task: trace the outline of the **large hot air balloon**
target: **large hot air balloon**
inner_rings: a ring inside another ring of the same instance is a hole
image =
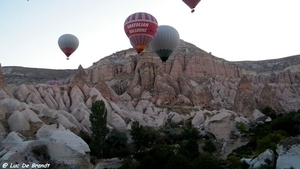
[[[143,12],[139,12],[131,15],[125,20],[124,27],[125,32],[138,54],[139,54],[144,51],[146,47],[152,40],[156,34],[157,32],[158,24],[156,18],[150,14]]]
[[[65,34],[61,36],[60,36],[58,40],[58,44],[60,48],[67,57],[67,61],[68,60],[70,55],[77,49],[79,45],[79,41],[77,37],[71,34]]]
[[[192,9],[191,12],[193,13],[195,10],[194,9],[201,0],[181,0]]]
[[[150,44],[151,49],[160,57],[163,62],[165,62],[177,47],[179,43],[180,39],[178,31],[174,28],[170,26],[166,25],[162,25],[158,27],[158,31],[156,35]]]

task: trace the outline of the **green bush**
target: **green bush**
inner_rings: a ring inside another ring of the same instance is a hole
[[[103,149],[104,153],[104,158],[114,158],[112,157],[124,158],[128,157],[131,153],[129,147],[127,143],[128,139],[125,133],[123,133],[115,129],[113,129],[109,134],[105,141],[105,144]]]
[[[203,147],[202,146],[202,150],[210,154],[214,153],[217,149],[214,143],[210,140],[207,140],[203,143],[205,143]]]

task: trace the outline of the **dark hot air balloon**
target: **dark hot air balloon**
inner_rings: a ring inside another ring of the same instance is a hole
[[[158,27],[158,30],[156,35],[150,44],[151,49],[160,57],[163,62],[165,62],[177,47],[179,43],[180,39],[178,31],[174,28],[170,26],[166,25],[162,25]]]
[[[152,41],[157,32],[158,24],[156,18],[150,14],[143,12],[139,12],[131,15],[125,20],[124,27],[125,32],[129,39],[131,43],[137,52],[139,54],[143,52],[148,44]]]
[[[79,45],[79,41],[77,37],[71,34],[65,34],[61,36],[60,36],[58,40],[58,44],[60,48],[67,57],[67,61],[68,60],[70,55],[77,49]]]
[[[191,8],[191,11],[192,13],[196,10],[194,9],[201,0],[182,0],[183,2]]]

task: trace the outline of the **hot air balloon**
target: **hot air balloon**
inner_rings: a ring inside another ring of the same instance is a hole
[[[60,48],[67,57],[67,60],[69,60],[69,56],[77,49],[79,45],[79,41],[77,37],[71,34],[65,34],[61,36],[60,36],[58,40],[58,44]]]
[[[46,84],[51,85],[62,86],[62,83],[60,81],[56,80],[49,80],[51,81],[47,81]]]
[[[174,28],[170,26],[166,25],[162,25],[158,27],[158,30],[156,35],[150,44],[151,49],[160,57],[163,62],[165,62],[177,47],[179,43],[180,39],[178,31]]]
[[[195,10],[194,9],[201,0],[181,0],[192,9],[191,12],[193,13]]]
[[[157,32],[158,24],[156,18],[150,14],[143,12],[139,12],[131,15],[125,20],[124,27],[125,32],[133,46],[137,52],[139,54],[143,52],[148,44],[152,41]]]

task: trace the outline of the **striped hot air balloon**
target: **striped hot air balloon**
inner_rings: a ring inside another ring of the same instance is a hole
[[[79,41],[77,37],[71,34],[65,34],[61,36],[60,36],[58,40],[58,44],[60,48],[67,57],[67,61],[68,60],[70,55],[77,49],[79,45]]]
[[[156,18],[150,14],[143,12],[139,12],[131,15],[125,20],[124,27],[125,32],[138,54],[139,54],[145,50],[147,45],[152,41],[157,32],[158,24]]]
[[[60,81],[56,80],[50,80],[46,82],[46,84],[51,85],[63,86],[62,85],[62,83]]]
[[[182,0],[184,3],[190,7],[192,13],[196,10],[194,9],[198,4],[201,0]]]
[[[155,37],[150,44],[151,49],[160,57],[163,62],[165,62],[177,47],[179,43],[180,39],[179,34],[177,30],[171,26],[166,25],[162,25],[158,27],[158,31]]]

